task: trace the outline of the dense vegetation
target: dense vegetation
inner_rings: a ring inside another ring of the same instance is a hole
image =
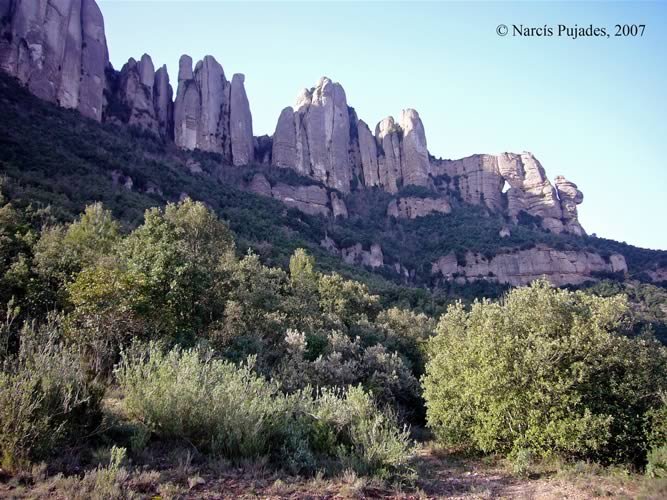
[[[614,277],[570,291],[555,290],[543,283],[512,291],[493,284],[447,285],[435,290],[404,287],[389,270],[379,274],[343,265],[318,246],[325,233],[341,244],[380,242],[389,261],[415,268],[414,283],[430,283],[429,261],[441,253],[474,250],[492,255],[500,249],[498,230],[507,222],[478,208],[458,206],[451,216],[399,221],[384,216],[389,195],[378,191],[351,194],[346,200],[358,215],[344,222],[310,217],[271,200],[236,190],[244,176],[260,170],[271,182],[312,183],[290,172],[258,166],[232,172],[215,155],[179,152],[138,130],[94,123],[31,97],[6,77],[0,75],[0,162],[4,176],[0,191],[0,469],[14,473],[43,460],[51,464],[64,449],[86,454],[100,444],[110,449],[109,468],[89,456],[89,465],[99,466],[83,475],[80,496],[124,497],[116,483],[124,458],[138,459],[147,447],[178,443],[209,460],[264,460],[272,467],[303,475],[345,472],[403,480],[413,477],[414,444],[409,428],[427,425],[442,444],[512,457],[545,456],[629,464],[659,478],[667,469],[667,352],[652,335],[665,336],[667,293],[663,287]],[[555,236],[525,224],[517,226],[501,245],[519,249],[542,242],[558,248],[589,248],[604,254],[624,252],[636,277],[664,263],[664,254],[601,239]],[[189,173],[190,162],[196,162],[203,172]],[[481,295],[501,300],[472,301]],[[406,187],[404,194],[424,195]]]
[[[0,332],[0,388],[2,469],[19,470],[36,461],[49,460],[59,449],[84,446],[101,439],[134,457],[152,442],[184,442],[202,455],[237,461],[262,458],[294,474],[334,473],[353,469],[357,474],[409,479],[414,445],[403,425],[427,423],[442,442],[517,456],[527,452],[632,464],[660,475],[664,462],[664,392],[667,388],[667,351],[646,331],[639,336],[624,294],[603,298],[584,292],[557,291],[542,283],[511,292],[501,303],[476,302],[469,311],[458,302],[438,322],[425,314],[383,305],[362,283],[317,271],[314,258],[300,248],[291,255],[288,270],[266,266],[251,252],[239,258],[230,228],[202,203],[189,200],[147,210],[143,223],[127,234],[102,204],[91,205],[70,225],[54,222],[49,210],[17,209],[9,202],[0,207],[1,298],[6,305]],[[122,422],[109,427],[104,425],[102,401],[110,392],[121,394]]]
[[[656,429],[655,412],[665,411],[661,395],[667,391],[667,350],[650,335],[632,338],[623,332],[629,327],[629,309],[624,295],[602,298],[583,293],[554,290],[545,282],[537,281],[530,287],[511,291],[501,303],[476,302],[468,312],[459,305],[451,307],[439,322],[436,335],[429,343],[430,358],[424,382],[429,424],[445,443],[470,446],[481,451],[504,453],[514,457],[527,452],[613,462],[643,461],[651,447],[650,435]]]

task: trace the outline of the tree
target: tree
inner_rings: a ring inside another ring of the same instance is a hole
[[[209,325],[221,316],[222,311],[219,288],[223,263],[225,259],[233,258],[234,246],[233,236],[227,225],[202,203],[187,199],[177,204],[168,204],[165,209],[155,208],[146,211],[144,224],[135,230],[125,241],[121,257],[129,272],[143,275],[145,279],[146,294],[151,305],[148,321],[154,330],[172,335],[174,339],[189,343]]]
[[[598,459],[605,461],[630,461],[645,456],[647,436],[644,423],[649,412],[660,404],[659,391],[667,388],[667,350],[651,337],[629,338],[622,333],[629,323],[629,310],[624,296],[605,298],[553,289],[546,281],[539,281],[528,287],[513,290],[500,303],[476,302],[468,312],[459,304],[452,306],[439,322],[436,335],[429,343],[429,359],[423,381],[428,423],[441,441],[450,444],[465,444],[482,451],[514,454],[525,448],[544,454],[554,452],[565,456]]]

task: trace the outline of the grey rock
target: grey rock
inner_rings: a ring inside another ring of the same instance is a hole
[[[249,186],[249,190],[254,193],[257,194],[270,197],[272,194],[271,186],[269,182],[263,174],[255,174],[252,179]]]
[[[231,89],[230,116],[231,151],[233,164],[238,166],[251,164],[254,159],[254,152],[252,120],[249,103],[244,86],[244,75],[240,74],[236,74],[232,76]]]
[[[429,183],[430,165],[424,128],[418,113],[413,109],[406,109],[401,112],[400,125],[402,132],[402,141],[401,174],[404,185],[412,185],[427,186]]]
[[[310,215],[316,215],[331,216],[331,211],[329,208],[329,197],[327,191],[322,187],[313,185],[305,186],[292,186],[285,184],[279,183],[272,187],[272,196],[286,204]]]
[[[264,165],[271,165],[273,142],[272,137],[265,135],[262,136],[253,138],[254,152],[254,158],[257,163]]]
[[[369,251],[364,250],[360,242],[352,246],[341,250],[341,254],[344,261],[345,262],[352,265],[362,265],[373,268],[378,268],[384,265],[383,253],[380,245],[376,243],[372,244]]]
[[[162,137],[169,140],[173,140],[173,122],[174,118],[173,101],[173,89],[169,82],[169,76],[166,66],[162,66],[155,74],[155,79],[153,89],[153,98],[155,111],[159,132]]]
[[[330,196],[332,208],[332,213],[334,217],[340,217],[345,219],[348,218],[348,212],[347,207],[343,199],[340,198],[337,193],[333,192]]]
[[[67,108],[78,109],[83,115],[101,121],[104,101],[105,70],[109,64],[102,14],[94,0],[27,0],[8,2],[4,0],[0,5],[3,23],[0,39],[0,69],[16,77],[36,96]]]
[[[304,90],[298,95],[291,122],[288,108],[283,110],[279,119],[274,138],[273,165],[291,168],[302,174],[309,176],[343,192],[348,192],[353,175],[353,166],[350,160],[350,112],[348,108],[345,93],[341,85],[323,76],[314,88]],[[292,128],[294,132],[294,140],[292,140]]]
[[[423,217],[434,213],[449,214],[452,210],[451,204],[445,198],[430,198],[408,197],[401,197],[390,202],[387,211],[387,215],[391,217],[411,219],[415,219],[419,217]]]
[[[578,235],[585,235],[585,232],[578,220],[578,213],[577,206],[583,202],[583,193],[578,189],[577,185],[569,181],[564,176],[559,176],[555,178],[555,185],[557,193],[561,206],[564,229],[568,232]]]
[[[132,58],[124,65],[120,72],[118,93],[117,98],[129,112],[129,116],[121,116],[127,123],[159,133],[159,126],[156,114],[153,90],[155,79],[155,74],[152,60],[148,55],[144,55],[139,63]]]
[[[499,254],[490,259],[474,252],[467,252],[465,256],[465,265],[459,265],[455,256],[450,253],[432,264],[432,273],[441,275],[447,279],[452,279],[454,274],[461,275],[468,281],[485,280],[510,284],[514,286],[525,285],[544,276],[555,285],[560,286],[571,284],[578,284],[596,279],[592,275],[597,272],[626,271],[627,267],[624,257],[616,253],[607,262],[597,253],[581,251],[559,251],[542,245],[536,248],[510,253]]]
[[[359,146],[360,150],[360,157],[364,183],[366,187],[380,186],[377,144],[375,139],[368,126],[363,120],[359,120],[357,124]]]
[[[296,153],[296,135],[294,111],[291,107],[285,107],[282,111],[279,117],[273,138],[272,153],[272,164],[279,167],[290,168],[295,168],[297,164]]]
[[[402,171],[401,164],[401,142],[400,138],[401,130],[396,124],[392,116],[390,116],[379,122],[376,127],[375,132],[375,136],[378,147],[378,161],[379,181],[384,190],[393,193],[397,192]]]

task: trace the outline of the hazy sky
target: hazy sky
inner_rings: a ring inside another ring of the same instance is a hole
[[[561,174],[577,184],[586,197],[578,212],[586,231],[645,247],[667,249],[667,162],[667,2],[526,3],[380,2],[273,2],[98,0],[104,15],[111,60],[118,70],[129,57],[139,58],[144,52],[151,54],[156,67],[166,63],[175,88],[179,56],[185,52],[197,60],[210,53],[222,64],[229,79],[233,73],[245,73],[255,135],[272,134],[281,109],[293,103],[300,88],[312,87],[323,74],[343,84],[349,103],[372,128],[381,119],[410,106],[418,110],[424,123],[430,153],[446,158],[460,158],[469,154],[532,151],[542,163],[551,179]],[[501,37],[495,32],[499,24],[554,28],[553,37]],[[559,25],[605,27],[612,37],[573,39],[555,36]],[[643,37],[614,37],[614,24],[646,24]]]

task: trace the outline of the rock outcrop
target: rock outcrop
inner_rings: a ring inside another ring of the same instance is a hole
[[[104,103],[105,71],[109,62],[102,14],[94,0],[1,0],[0,5],[0,69],[18,78],[36,96],[66,108],[77,109],[85,116],[101,121]]]
[[[569,181],[562,176],[555,177],[555,185],[562,212],[562,220],[564,225],[564,229],[568,232],[579,235],[586,234],[578,220],[578,215],[577,206],[583,202],[583,193],[579,191],[577,185]]]
[[[391,116],[377,124],[374,136],[365,122],[358,119],[354,110],[348,106],[345,93],[341,85],[323,76],[315,87],[303,90],[297,98],[294,108],[285,108],[280,114],[273,138],[272,165],[294,169],[299,173],[316,179],[342,192],[350,192],[353,180],[367,187],[378,186],[387,191],[394,193],[403,185],[430,185],[430,165],[424,128],[418,113],[411,109],[403,110],[398,125]]]
[[[339,216],[347,219],[348,213],[347,208],[343,200],[334,192],[330,193],[323,187],[316,185],[294,186],[279,182],[272,186],[266,177],[259,173],[254,175],[246,188],[253,193],[279,200],[288,206],[295,208],[309,215]]]
[[[349,112],[345,93],[341,85],[323,76],[314,88],[303,90],[297,98],[295,108],[286,108],[281,112],[274,136],[272,159],[274,165],[293,169],[303,175],[311,177],[343,192],[349,192],[352,175],[353,166],[350,162],[349,152],[350,142],[350,125]]]
[[[117,75],[111,75],[108,84],[108,94],[113,105],[108,106],[103,117],[107,121],[118,120],[123,123],[143,128],[161,136],[166,140],[173,140],[173,90],[169,82],[169,76],[165,65],[156,71],[150,55],[144,54],[138,62],[134,58],[130,58]]]
[[[170,85],[168,72],[166,66],[163,66],[155,72],[155,80],[153,90],[153,99],[159,133],[164,138],[173,142],[174,136],[173,126],[174,122],[173,97],[173,87]]]
[[[252,133],[252,120],[248,101],[244,87],[244,76],[239,74],[233,76],[231,83],[227,81],[222,66],[210,55],[198,62],[193,71],[191,58],[184,54],[179,63],[178,91],[174,105],[174,136],[176,145],[184,149],[198,149],[222,154],[225,160],[235,165],[246,165],[254,160],[254,143]]]
[[[413,219],[436,213],[446,214],[451,213],[452,208],[449,202],[443,198],[429,198],[407,197],[402,197],[390,202],[387,211],[387,215],[391,217]]]
[[[402,134],[401,141],[402,150],[401,153],[401,176],[403,185],[410,185],[427,186],[429,183],[430,165],[424,128],[418,113],[412,109],[406,109],[401,112],[400,126]]]
[[[432,174],[438,179],[444,178],[447,190],[458,194],[465,203],[485,206],[491,211],[505,214],[517,223],[522,212],[539,219],[542,227],[555,233],[568,232],[579,235],[586,234],[578,221],[576,205],[583,201],[583,195],[574,184],[561,177],[557,177],[554,185],[549,181],[541,164],[532,153],[524,152],[520,154],[504,153],[497,155],[480,154],[457,160],[432,160]]]
[[[341,254],[344,261],[349,264],[363,265],[375,269],[384,266],[384,256],[380,245],[375,243],[371,245],[370,250],[364,250],[362,244],[358,243],[351,247],[342,249]]]
[[[480,280],[485,280],[508,284],[515,286],[524,285],[544,276],[556,286],[573,285],[596,279],[594,274],[600,272],[627,272],[627,265],[624,257],[616,253],[606,260],[596,253],[581,251],[562,251],[540,246],[535,248],[511,253],[500,254],[490,259],[476,253],[466,252],[465,263],[459,262],[454,254],[445,255],[432,264],[432,274],[438,274],[447,279],[455,279],[461,282]]]
[[[585,235],[576,211],[584,196],[574,183],[558,176],[552,185],[539,161],[530,153],[479,154],[456,160],[437,160],[429,155],[424,125],[417,111],[404,108],[397,122],[390,116],[380,121],[373,130],[349,107],[343,86],[323,76],[315,87],[300,92],[294,106],[282,110],[273,137],[253,137],[252,117],[243,74],[236,74],[228,81],[222,66],[210,54],[193,66],[193,59],[184,54],[179,61],[178,85],[175,100],[165,65],[156,71],[152,59],[146,54],[140,60],[130,59],[118,73],[109,64],[103,18],[95,0],[0,0],[0,68],[18,78],[36,95],[97,120],[115,120],[152,131],[181,148],[219,153],[227,163],[237,166],[257,163],[291,169],[343,194],[353,190],[375,188],[396,194],[408,186],[420,186],[433,191],[433,199],[417,199],[405,193],[388,207],[389,216],[413,218],[437,212],[447,214],[453,202],[480,205],[515,222],[539,223],[545,230]],[[299,187],[270,193],[305,211],[347,217],[347,206],[338,196],[313,194],[322,187]]]

